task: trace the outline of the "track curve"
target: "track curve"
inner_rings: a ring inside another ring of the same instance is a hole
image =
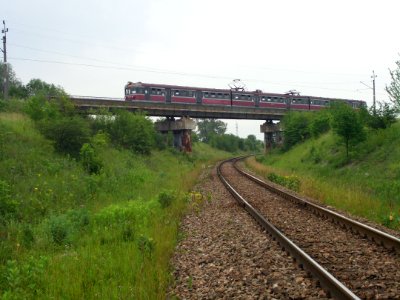
[[[275,227],[289,237],[313,259],[313,263],[305,256],[296,250],[285,241],[277,237],[278,241],[286,251],[291,253],[296,259],[301,264],[317,278],[320,282],[335,298],[342,299],[374,298],[389,299],[400,297],[400,262],[399,257],[393,249],[397,249],[397,238],[389,235],[383,234],[390,241],[382,240],[380,233],[374,229],[369,234],[369,226],[356,222],[357,227],[340,215],[332,217],[329,211],[316,208],[313,203],[303,202],[301,198],[296,195],[288,194],[283,190],[275,191],[276,187],[268,188],[266,183],[245,172],[236,170],[233,164],[237,159],[222,162],[218,169],[218,173],[222,181],[239,203],[264,227],[266,223],[273,223]],[[315,264],[321,266],[324,271],[328,270],[327,274],[320,274],[319,267],[313,270]],[[366,236],[373,240],[377,241],[377,244],[362,236]],[[352,231],[361,233],[356,236]],[[378,245],[382,244],[390,250]],[[335,221],[337,217],[342,221]],[[333,223],[330,219],[334,220],[337,224]]]

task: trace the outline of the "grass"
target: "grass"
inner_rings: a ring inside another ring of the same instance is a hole
[[[21,113],[0,113],[0,299],[7,299],[150,299],[165,299],[167,287],[172,281],[169,262],[178,238],[179,223],[191,197],[189,193],[204,167],[230,155],[225,152],[215,150],[204,144],[195,144],[193,153],[188,155],[171,150],[154,151],[148,156],[138,155],[126,150],[115,148],[111,145],[105,145],[99,149],[99,156],[103,164],[103,170],[98,174],[88,174],[80,163],[71,158],[54,153],[52,144],[39,133],[30,119]]]
[[[361,216],[395,229],[400,229],[400,163],[400,133],[400,123],[396,123],[392,127],[385,130],[370,131],[366,141],[352,148],[350,161],[346,157],[344,147],[338,143],[338,138],[329,132],[317,139],[311,139],[284,153],[276,150],[266,156],[248,159],[247,164],[258,173],[265,177],[272,173],[282,176],[294,176],[301,179],[300,193],[332,206],[349,212],[354,215]]]

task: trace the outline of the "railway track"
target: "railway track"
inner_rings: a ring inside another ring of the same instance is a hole
[[[337,213],[316,205],[294,194],[267,183],[240,169],[236,165],[238,158],[221,163],[218,168],[218,175],[223,183],[235,198],[279,244],[282,248],[294,258],[296,262],[313,275],[316,279],[335,299],[400,299],[400,239],[343,216]]]

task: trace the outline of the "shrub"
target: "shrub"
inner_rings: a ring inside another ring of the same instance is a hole
[[[285,115],[283,120],[284,132],[284,150],[288,150],[298,143],[302,142],[311,136],[310,129],[309,125],[312,117],[310,113],[300,112],[290,112]]]
[[[116,117],[114,122],[111,124],[110,133],[111,137],[115,143],[120,145],[137,153],[144,154],[149,154],[154,144],[155,134],[154,126],[150,119],[147,118],[143,115],[137,114],[133,114],[126,111],[120,111]]]
[[[158,196],[158,200],[162,208],[165,208],[170,206],[175,198],[175,196],[173,192],[169,191],[162,191]]]
[[[140,235],[137,242],[138,247],[143,256],[147,256],[146,255],[151,257],[155,247],[155,243],[152,238],[150,238],[144,235]]]
[[[69,240],[71,228],[70,224],[67,219],[65,215],[62,215],[54,217],[54,216],[50,218],[49,222],[50,232],[52,239],[55,244],[60,245],[69,244]]]
[[[76,116],[74,117],[64,117],[59,119],[49,120],[42,122],[40,126],[41,130],[46,137],[54,141],[55,150],[61,153],[68,154],[73,157],[78,158],[82,147],[84,143],[88,142],[89,138],[89,126],[87,122],[80,117]]]
[[[25,111],[34,121],[38,121],[46,119],[54,119],[58,117],[59,117],[59,109],[55,103],[50,103],[44,95],[38,95],[30,98],[26,103],[25,107]]]
[[[315,138],[326,132],[330,129],[330,116],[327,112],[323,111],[320,111],[315,114],[310,123],[310,131],[311,135]]]
[[[3,292],[2,299],[35,299],[39,297],[44,289],[43,277],[48,260],[48,258],[44,256],[40,256],[39,258],[30,257],[24,262],[20,263],[14,260],[9,260],[6,265],[2,273],[2,277],[0,288]]]
[[[297,177],[293,176],[281,176],[274,173],[270,173],[267,177],[269,180],[278,184],[286,187],[297,192],[300,190],[300,181]]]
[[[0,180],[0,216],[3,221],[7,220],[5,219],[11,218],[15,215],[17,211],[18,203],[14,200],[11,198],[11,194],[9,185],[6,181]]]
[[[103,165],[95,150],[89,143],[84,143],[80,151],[80,159],[83,166],[85,170],[86,171],[90,174],[96,174],[100,173],[101,169],[102,169]]]

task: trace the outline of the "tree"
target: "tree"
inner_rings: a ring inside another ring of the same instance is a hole
[[[54,146],[56,151],[61,153],[68,154],[75,158],[79,158],[80,151],[84,143],[88,142],[89,140],[90,131],[88,122],[82,118],[78,116],[73,117],[47,118],[40,122],[39,126],[44,135],[48,138],[54,141]]]
[[[374,111],[372,107],[367,112],[366,118],[365,116],[367,126],[374,129],[384,129],[390,127],[396,120],[396,113],[397,109],[393,106],[387,103],[384,103],[378,102],[378,106]]]
[[[203,119],[197,122],[198,131],[198,135],[200,140],[206,143],[209,143],[213,136],[216,135],[221,135],[225,133],[226,132],[227,124],[219,120],[211,119]]]
[[[46,82],[39,79],[31,79],[27,85],[26,86],[28,93],[31,96],[39,95],[52,96],[56,97],[57,96],[65,96],[66,94],[62,87],[47,83]]]
[[[244,142],[244,145],[245,143],[247,149],[251,151],[257,151],[260,147],[259,140],[258,142],[255,135],[248,135]]]
[[[331,116],[330,115],[326,110],[322,110],[315,113],[310,123],[309,127],[311,135],[315,138],[326,132],[330,129],[330,120]]]
[[[309,123],[310,125],[311,116],[309,113],[301,112],[290,112],[285,115],[283,120],[284,134],[284,147],[287,151],[296,144],[303,141],[311,136],[310,132]]]
[[[135,152],[143,154],[149,154],[154,144],[155,137],[155,133],[154,126],[151,120],[140,114],[135,114],[125,111],[120,111],[117,115],[114,122],[110,125],[110,135],[112,140],[118,144]]]
[[[396,62],[397,68],[396,70],[389,70],[392,80],[391,84],[388,86],[386,86],[386,90],[388,93],[392,102],[394,103],[397,110],[400,110],[400,60]]]
[[[11,97],[26,98],[28,95],[27,91],[25,87],[22,83],[16,76],[11,64],[7,63],[8,80],[9,84],[9,96]],[[5,80],[4,75],[4,68],[6,67],[4,63],[0,62],[0,98],[3,98],[4,84]]]
[[[345,145],[346,149],[346,157],[349,158],[349,147],[358,143],[365,139],[365,134],[363,126],[357,111],[353,110],[350,106],[344,103],[334,103],[331,108],[332,116],[332,127],[335,133],[339,135],[342,139]]]

